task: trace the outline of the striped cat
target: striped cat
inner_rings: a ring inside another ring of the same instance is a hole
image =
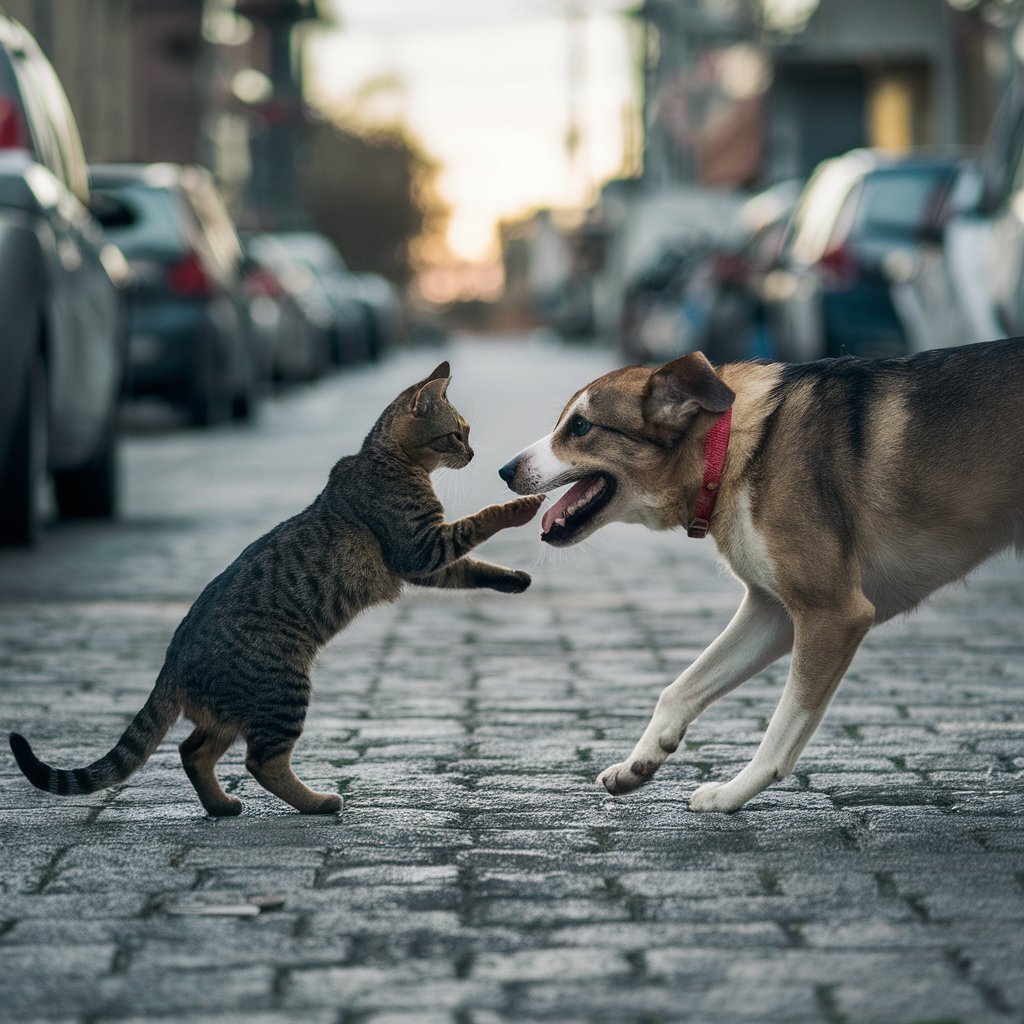
[[[336,813],[342,808],[340,795],[312,791],[295,775],[289,760],[302,730],[310,696],[309,672],[317,652],[367,606],[398,599],[405,581],[428,587],[485,588],[516,594],[531,585],[529,574],[465,557],[472,549],[502,529],[523,525],[535,516],[544,496],[532,495],[489,507],[449,524],[429,478],[438,467],[462,468],[472,459],[468,424],[446,398],[450,365],[444,361],[428,378],[402,392],[379,418],[356,455],[342,458],[332,469],[327,486],[309,507],[251,544],[203,590],[177,629],[150,697],[111,751],[84,769],[55,769],[39,761],[22,735],[11,733],[10,744],[20,769],[36,787],[57,794],[86,794],[121,782],[144,764],[181,713],[196,725],[180,748],[184,768],[209,815],[240,814],[242,802],[224,792],[215,775],[215,765],[239,734],[247,743],[246,767],[263,787],[304,813]]]

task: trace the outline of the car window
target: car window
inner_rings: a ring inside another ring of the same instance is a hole
[[[21,47],[13,52],[12,61],[22,101],[28,116],[36,157],[57,177],[84,202],[88,202],[88,178],[80,137],[65,94],[55,73],[37,45],[26,36]]]
[[[46,113],[53,126],[55,140],[65,172],[65,179],[72,191],[84,202],[88,202],[88,173],[81,140],[75,120],[65,93],[54,71],[47,61],[41,60],[36,67],[38,78],[43,91]]]
[[[951,170],[944,168],[918,168],[880,171],[865,177],[851,233],[860,237],[876,235],[912,235],[933,220],[951,179]]]
[[[224,265],[236,265],[240,262],[242,253],[241,245],[229,214],[214,186],[207,180],[197,178],[189,182],[186,191],[195,216],[201,227],[207,245],[216,259]]]
[[[814,173],[794,213],[787,250],[795,261],[808,265],[816,263],[826,250],[833,235],[837,219],[852,188],[860,176],[859,169],[853,170],[841,161],[827,161]]]
[[[864,190],[864,179],[855,184],[847,193],[838,210],[824,251],[828,252],[834,250],[845,243],[853,231],[861,204]]]
[[[1018,73],[1013,75],[1000,103],[988,134],[980,164],[983,186],[982,205],[991,213],[1007,200],[1015,179],[1021,172],[1021,165],[1024,160],[1024,82]]]
[[[91,207],[110,238],[129,257],[144,254],[177,253],[186,248],[186,232],[183,225],[182,204],[172,191],[131,184],[111,187],[94,183]]]
[[[1024,188],[1024,115],[1022,117],[1017,130],[1007,168],[1006,181],[1007,189],[1006,196],[1008,197]]]

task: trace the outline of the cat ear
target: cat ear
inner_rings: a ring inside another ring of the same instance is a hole
[[[446,360],[440,364],[429,374],[424,383],[437,379],[446,379],[450,380],[451,376],[450,363]]]
[[[412,403],[411,411],[414,416],[424,416],[430,414],[445,395],[450,379],[449,377],[445,376],[430,379],[417,390]]]

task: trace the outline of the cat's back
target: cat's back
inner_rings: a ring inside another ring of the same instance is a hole
[[[343,499],[346,470],[340,463],[332,474],[332,484],[308,508],[279,524],[246,547],[200,594],[172,640],[172,650],[215,646],[223,635],[251,633],[253,642],[266,647],[274,634],[307,635],[311,649],[319,647],[366,607],[398,598],[402,585],[386,567],[377,537],[361,515]]]

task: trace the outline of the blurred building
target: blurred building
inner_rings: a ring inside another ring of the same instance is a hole
[[[305,26],[325,21],[317,0],[3,0],[6,12],[26,25],[51,60],[64,85],[81,131],[89,162],[119,161],[201,163],[211,168],[236,214],[263,226],[294,227],[303,223],[296,178],[307,114],[302,98],[303,68],[296,34]]]
[[[904,149],[919,146],[947,147],[979,143],[984,137],[1006,76],[1009,50],[1007,26],[979,5],[936,0],[755,0],[645,0],[638,12],[645,41],[643,61],[645,138],[643,178],[653,186],[682,183],[754,187],[806,175],[823,159],[862,145]]]

